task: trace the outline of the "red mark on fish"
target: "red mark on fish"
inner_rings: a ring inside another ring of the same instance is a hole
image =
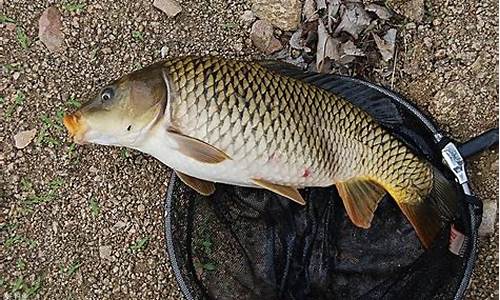
[[[305,169],[304,170],[302,177],[306,178],[310,176],[311,174],[310,170],[307,168]]]

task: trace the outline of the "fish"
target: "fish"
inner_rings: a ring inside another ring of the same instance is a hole
[[[205,196],[215,193],[215,183],[266,189],[302,205],[306,202],[298,190],[303,188],[336,186],[350,220],[358,227],[369,228],[380,200],[387,194],[393,198],[414,229],[424,247],[428,249],[443,227],[443,221],[453,219],[457,212],[457,192],[455,186],[440,171],[391,133],[389,129],[402,123],[401,117],[393,103],[388,98],[380,97],[371,89],[333,75],[306,72],[286,63],[266,60],[247,61],[209,56],[184,56],[163,60],[124,76],[102,88],[95,97],[73,113],[64,116],[64,124],[74,141],[80,144],[91,143],[132,148],[151,155],[172,169],[185,184]]]

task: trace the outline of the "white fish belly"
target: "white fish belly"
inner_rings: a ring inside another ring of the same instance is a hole
[[[278,161],[265,161],[254,157],[250,159],[245,158],[237,159],[229,159],[219,163],[213,164],[200,162],[179,152],[174,142],[168,136],[168,134],[157,134],[150,137],[138,150],[149,154],[153,156],[169,167],[175,170],[193,177],[213,182],[217,182],[235,185],[255,187],[252,179],[263,179],[274,183],[298,187],[317,186],[327,186],[333,183],[330,179],[325,178],[304,166],[293,166],[283,165]]]

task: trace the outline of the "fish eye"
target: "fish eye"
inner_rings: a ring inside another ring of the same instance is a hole
[[[101,94],[101,99],[104,101],[102,102],[108,101],[114,96],[114,92],[112,88],[108,87],[103,90]]]

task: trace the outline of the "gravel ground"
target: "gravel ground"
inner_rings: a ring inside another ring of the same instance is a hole
[[[0,60],[3,70],[0,79],[0,165],[0,242],[0,293],[7,299],[23,291],[47,299],[88,299],[159,298],[176,299],[180,297],[166,258],[163,233],[163,198],[170,171],[152,158],[134,151],[96,146],[74,147],[60,124],[61,112],[70,110],[93,95],[97,88],[120,75],[160,59],[160,50],[163,46],[171,56],[188,53],[248,57],[259,55],[250,44],[247,27],[238,18],[248,7],[244,0],[180,1],[184,12],[172,19],[152,7],[151,1],[132,1],[128,4],[107,0],[89,2],[79,11],[63,2],[35,0],[17,1],[1,0],[3,14],[17,21],[17,28],[6,24],[0,25]],[[498,104],[498,7],[496,1],[433,1],[427,1],[427,13],[422,24],[408,24],[399,39],[398,61],[394,87],[431,113],[452,136],[464,140],[497,125]],[[494,235],[481,240],[481,252],[468,299],[498,299],[498,229]],[[481,199],[493,201],[498,198],[498,151],[489,151],[471,161],[471,178]],[[39,17],[48,4],[55,4],[61,12],[66,49],[58,54],[50,53],[37,38]],[[38,129],[35,141],[22,151],[14,148],[13,137],[19,130]],[[28,35],[29,44],[25,50],[21,47],[20,28]],[[374,77],[374,81],[387,83],[390,79]]]

